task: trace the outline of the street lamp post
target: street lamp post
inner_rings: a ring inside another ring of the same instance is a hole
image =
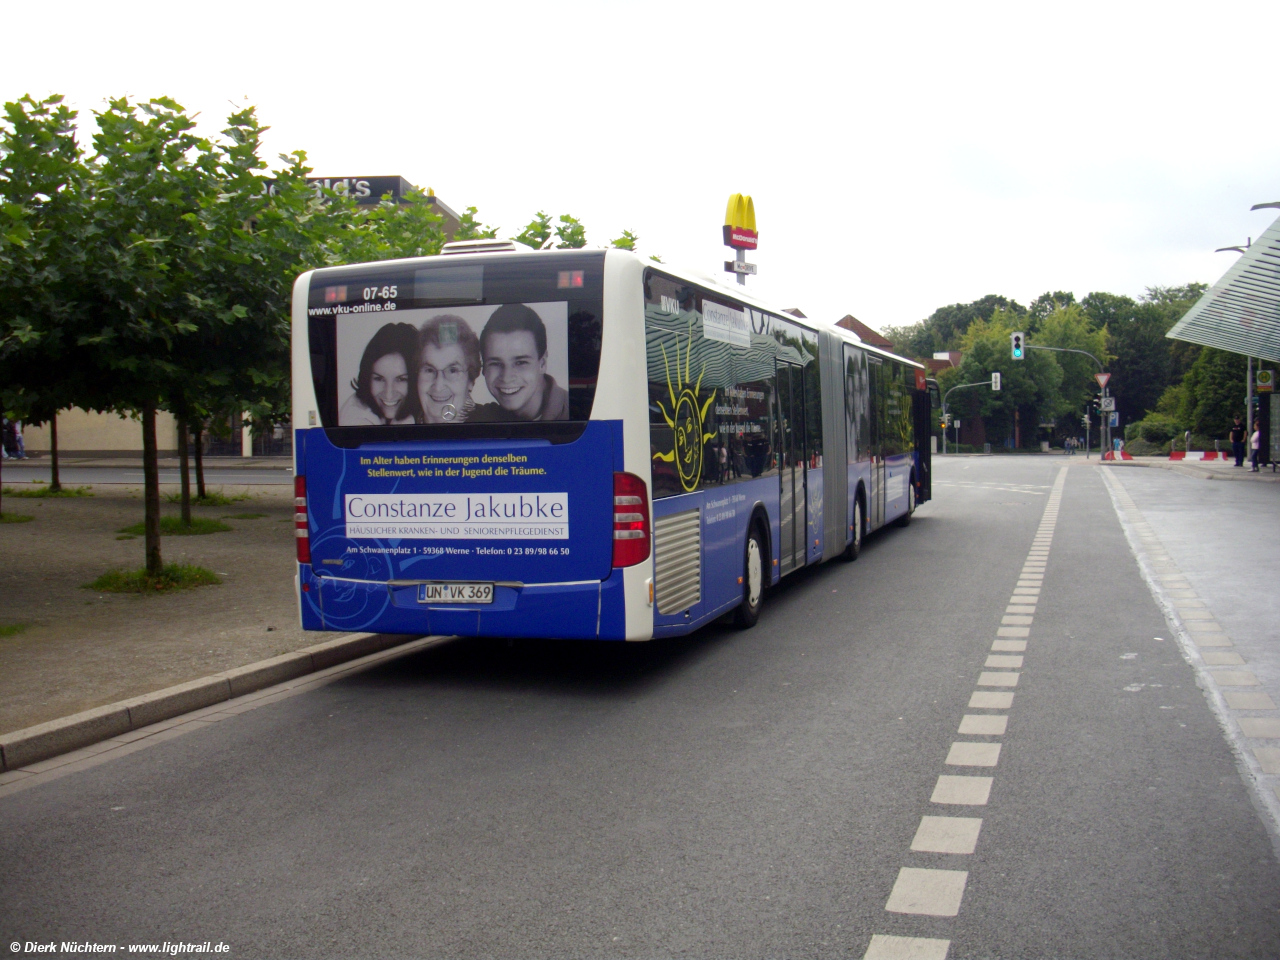
[[[1253,429],[1254,414],[1253,407],[1253,369],[1252,358],[1250,354],[1247,358],[1246,419],[1246,436],[1251,437]],[[1220,248],[1216,248],[1214,252],[1236,252],[1242,254],[1246,253],[1251,247],[1251,237],[1248,237],[1245,246],[1236,245]],[[1280,201],[1256,204],[1251,207],[1251,211],[1263,209],[1280,209]]]

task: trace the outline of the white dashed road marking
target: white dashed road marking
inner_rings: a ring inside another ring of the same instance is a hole
[[[885,909],[890,912],[933,916],[952,917],[958,914],[968,874],[966,871],[908,868],[901,868]]]
[[[931,803],[980,806],[988,803],[993,777],[974,776],[940,775],[931,798]]]
[[[864,960],[945,960],[950,946],[950,940],[906,937],[876,934],[872,937],[870,945],[864,956]]]
[[[924,816],[910,847],[912,851],[948,854],[972,854],[975,850],[982,823],[982,818],[930,816]]]
[[[977,687],[1013,687],[1018,684],[1036,611],[1068,468],[1059,469],[1031,548],[1018,579],[976,683]],[[887,912],[938,917],[958,916],[969,871],[902,867],[885,906]],[[965,856],[974,854],[983,824],[982,817],[924,815],[909,848],[911,852]],[[915,959],[946,960],[950,940],[879,935],[873,936],[863,960]],[[989,800],[994,777],[946,774],[939,776],[930,800],[935,805],[986,806]],[[953,741],[944,762],[949,767],[996,768],[1002,749],[1001,742]],[[963,714],[957,730],[959,736],[1000,737],[1007,733],[1008,714]],[[974,690],[967,706],[973,710],[1010,710],[1015,695],[1011,690]],[[1275,762],[1280,766],[1280,750],[1276,750]]]

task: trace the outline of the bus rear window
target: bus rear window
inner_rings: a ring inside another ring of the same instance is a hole
[[[436,260],[365,265],[318,271],[313,275],[308,306],[312,368],[323,424],[342,445],[387,440],[476,437],[562,437],[567,423],[587,421],[594,398],[600,356],[603,253],[568,253],[533,257],[497,256],[478,261]]]

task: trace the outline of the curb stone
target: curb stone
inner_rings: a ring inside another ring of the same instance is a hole
[[[0,773],[10,771],[168,719],[414,640],[418,635],[360,633],[342,637],[286,654],[136,697],[0,735]]]

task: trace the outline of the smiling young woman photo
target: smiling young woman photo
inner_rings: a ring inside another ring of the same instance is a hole
[[[358,374],[349,384],[353,392],[339,411],[339,424],[343,426],[410,424],[416,421],[418,413],[415,385],[418,359],[418,331],[409,323],[387,323],[368,342],[361,359]]]

